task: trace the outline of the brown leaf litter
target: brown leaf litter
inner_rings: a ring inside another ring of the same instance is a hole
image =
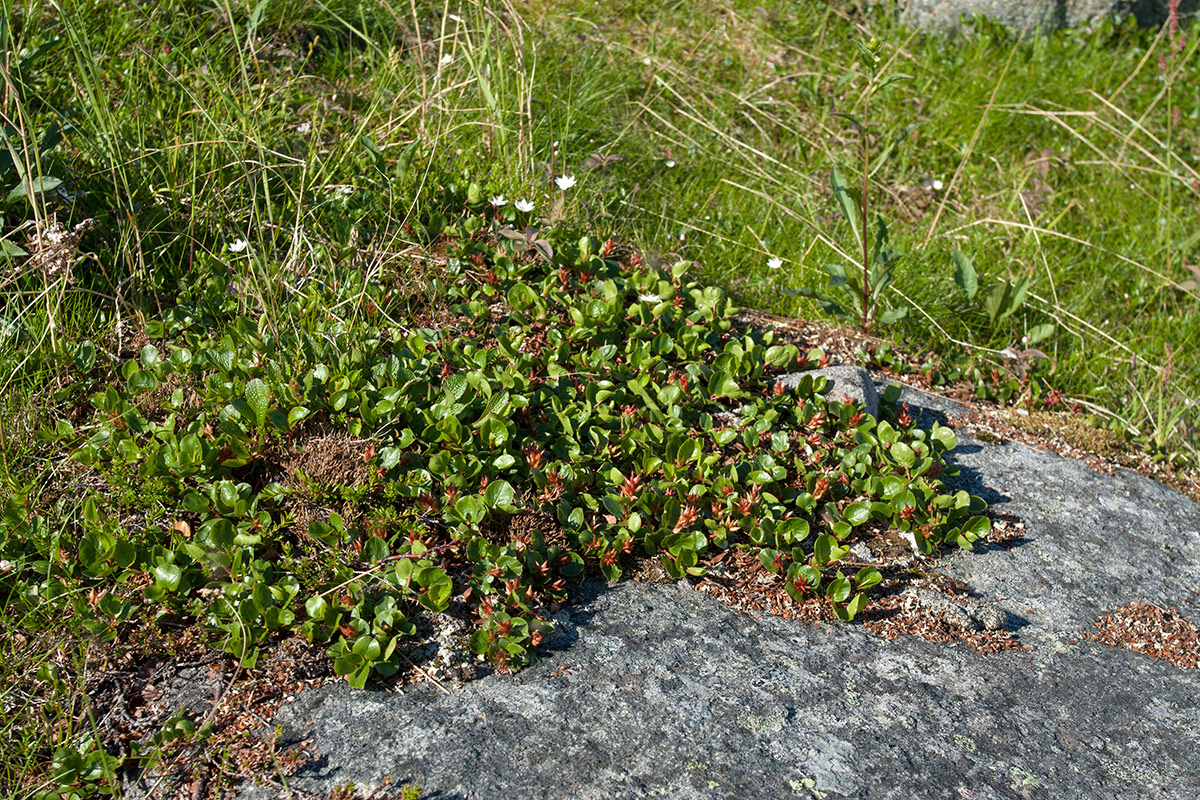
[[[1195,624],[1175,610],[1164,609],[1149,602],[1134,602],[1098,618],[1093,624],[1096,630],[1084,632],[1084,638],[1113,646],[1120,647],[1165,661],[1179,668],[1200,669],[1200,633]]]

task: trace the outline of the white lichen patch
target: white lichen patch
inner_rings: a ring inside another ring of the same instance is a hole
[[[755,733],[775,733],[781,730],[785,724],[785,717],[781,710],[775,709],[763,715],[756,715],[745,712],[737,716],[737,724],[741,727]]]
[[[1016,766],[1010,768],[1011,786],[1013,790],[1019,790],[1024,787],[1031,788],[1041,788],[1043,783],[1034,775],[1028,771]]]
[[[940,619],[952,628],[966,632],[983,630],[988,631],[1004,630],[1007,622],[1007,614],[997,606],[991,603],[971,598],[953,596],[937,591],[915,587],[911,587],[903,593],[903,607],[906,612],[924,611]]]
[[[423,612],[413,620],[417,628],[416,637],[402,650],[417,671],[434,680],[455,682],[469,680],[475,677],[480,659],[469,647],[469,641],[472,631],[468,623],[451,614]]]
[[[823,800],[827,795],[823,792],[816,789],[816,781],[812,778],[805,778],[801,780],[789,779],[789,785],[795,792],[814,797]]]

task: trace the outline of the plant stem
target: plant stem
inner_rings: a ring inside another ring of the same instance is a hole
[[[1166,102],[1167,122],[1166,145],[1166,194],[1164,218],[1164,241],[1166,253],[1165,262],[1165,272],[1169,275],[1171,271],[1171,263],[1172,247],[1171,230],[1173,175],[1172,157],[1174,112],[1172,91],[1173,89],[1172,70],[1174,66],[1174,52],[1168,62],[1168,69],[1165,77],[1166,81]]]
[[[869,144],[867,127],[869,120],[869,104],[874,82],[873,72],[868,82],[862,120],[861,140],[862,144],[862,173],[861,208],[862,280],[862,300],[861,329],[864,334],[869,333],[871,325],[870,312],[870,288],[869,281],[870,271],[868,241],[869,220],[868,215],[869,165]]]

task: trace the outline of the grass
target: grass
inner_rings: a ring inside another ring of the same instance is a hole
[[[397,323],[440,302],[438,229],[451,222],[440,189],[452,183],[535,203],[533,221],[563,234],[631,242],[651,266],[692,260],[694,276],[724,287],[739,304],[787,317],[828,319],[801,288],[826,289],[826,265],[855,249],[828,185],[832,166],[855,175],[861,137],[846,117],[860,112],[867,78],[854,39],[883,39],[890,70],[912,76],[871,101],[872,190],[903,260],[881,304],[911,309],[899,323],[873,331],[904,356],[889,359],[866,337],[864,359],[988,398],[1038,409],[1076,408],[1138,450],[1179,470],[1195,467],[1200,280],[1197,26],[1185,23],[1185,46],[1173,47],[1170,33],[1108,23],[1048,36],[1016,34],[977,20],[958,38],[928,36],[895,23],[886,9],[857,15],[810,3],[390,3],[371,0],[155,3],[0,0],[1,67],[0,241],[0,494],[14,518],[37,510],[43,528],[23,531],[52,552],[65,552],[83,509],[62,490],[72,477],[62,425],[90,425],[83,399],[129,377],[119,371],[183,297],[212,317],[195,321],[214,330],[240,316],[280,340],[336,318],[330,340],[352,341],[374,312],[373,280],[410,300],[392,308]],[[87,665],[104,650],[86,624],[81,585],[47,586],[25,603],[10,595],[0,614],[0,673],[6,722],[0,725],[0,793],[13,797],[51,786],[56,749],[96,734],[101,721],[86,700]],[[996,284],[1025,280],[1028,294],[1008,315],[991,314],[985,300]],[[110,500],[145,513],[171,513],[131,477]],[[102,758],[75,770],[80,794],[115,780]],[[956,250],[973,262],[981,291],[970,301],[954,281]],[[551,179],[566,173],[579,183],[561,192]],[[318,290],[327,280],[347,282],[331,296]],[[98,355],[85,370],[86,340]]]

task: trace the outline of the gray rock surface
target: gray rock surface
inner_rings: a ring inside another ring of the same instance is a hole
[[[795,388],[805,376],[817,377],[822,376],[827,379],[826,397],[839,401],[846,395],[857,401],[863,403],[868,414],[878,416],[878,396],[875,384],[867,370],[860,367],[846,366],[836,366],[822,369],[792,373],[781,376],[775,380],[789,390]]]
[[[995,631],[1006,630],[1008,625],[1008,614],[992,602],[970,598],[959,598],[950,596],[943,592],[915,587],[911,587],[902,594],[905,609],[920,609],[930,612],[953,628],[964,631],[990,630]]]
[[[275,716],[287,747],[306,741],[314,758],[290,780],[290,787],[320,796],[351,781],[364,793],[382,785],[418,784],[430,798],[896,798],[1054,798],[1194,800],[1200,792],[1200,673],[1080,637],[1097,616],[1135,601],[1152,601],[1200,621],[1200,507],[1172,490],[1129,472],[1104,477],[1081,463],[1017,444],[985,446],[960,433],[958,483],[1026,523],[1025,538],[1005,547],[989,545],[943,558],[938,568],[1005,613],[1006,624],[1029,649],[982,655],[961,644],[937,644],[914,638],[884,641],[856,625],[817,625],[738,613],[685,585],[623,583],[609,590],[597,585],[591,599],[572,609],[560,642],[539,664],[511,677],[493,675],[440,694],[420,683],[391,694],[332,686],[303,692]],[[271,797],[278,790],[259,786],[242,796]],[[953,403],[929,413],[951,414]]]
[[[1141,26],[1160,26],[1167,18],[1168,0],[901,0],[897,3],[902,21],[926,30],[941,32],[960,29],[960,17],[981,14],[1019,32],[1028,26],[1029,32],[1078,26],[1107,17],[1125,18],[1133,14]],[[1187,15],[1197,13],[1197,0],[1182,0],[1179,4],[1180,13]]]

